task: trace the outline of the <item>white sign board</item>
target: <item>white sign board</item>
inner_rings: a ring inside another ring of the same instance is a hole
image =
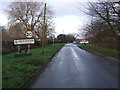
[[[34,39],[22,39],[18,40],[14,40],[14,45],[25,44],[34,44]]]
[[[83,43],[89,43],[89,41],[80,41],[81,45]]]

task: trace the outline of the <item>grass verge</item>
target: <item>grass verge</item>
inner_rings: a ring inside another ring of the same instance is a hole
[[[32,56],[16,57],[14,57],[14,53],[3,55],[2,60],[2,77],[3,75],[2,80],[2,88],[22,88],[32,76],[34,76],[35,73],[41,69],[42,69],[43,66],[48,62],[49,62],[49,61],[57,50],[60,50],[58,49],[64,45],[65,44],[56,44],[53,46],[54,45],[50,45],[44,48],[45,54],[41,53],[42,51],[42,49],[41,48],[31,49]]]
[[[92,50],[103,54],[106,55],[113,57],[118,58],[119,55],[120,57],[120,52],[118,51],[108,49],[104,48],[98,47],[92,44],[88,44],[84,45],[85,44],[80,44],[81,46],[87,48],[87,49],[91,49]]]

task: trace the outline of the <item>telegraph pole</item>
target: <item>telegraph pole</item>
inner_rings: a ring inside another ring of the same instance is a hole
[[[64,33],[64,28],[63,30],[63,35]]]
[[[46,17],[45,19],[46,15],[46,4],[45,2],[44,9],[44,20],[43,24],[42,37],[42,53],[44,53],[44,49],[45,41],[45,36],[46,26],[45,22],[46,23],[45,21]]]

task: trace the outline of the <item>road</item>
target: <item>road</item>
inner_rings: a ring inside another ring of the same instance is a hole
[[[118,88],[118,68],[117,66],[113,66],[111,65],[101,58],[100,57],[86,51],[79,48],[74,44],[66,44],[55,56],[49,64],[47,68],[45,70],[30,86],[30,88]]]

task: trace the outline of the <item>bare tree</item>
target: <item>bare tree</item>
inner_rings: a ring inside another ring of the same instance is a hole
[[[9,6],[9,10],[7,10],[7,12],[9,16],[9,23],[11,31],[13,30],[20,31],[17,33],[25,33],[26,30],[32,30],[35,34],[35,35],[41,39],[42,39],[42,35],[43,23],[43,19],[44,7],[44,3],[42,2],[12,2]],[[51,6],[47,6],[46,13],[46,23],[47,21],[46,29],[47,31],[47,28],[52,27],[53,29],[53,25],[52,23],[48,24],[50,23],[48,22],[52,22],[53,14],[53,12],[51,8],[49,7]],[[46,33],[48,31],[44,32]],[[14,26],[14,30],[13,28]]]
[[[85,10],[84,11],[82,10],[84,13],[92,17],[92,19],[97,20],[101,19],[102,20],[106,22],[104,23],[107,23],[111,29],[111,30],[114,34],[115,35],[117,36],[120,31],[118,28],[120,27],[120,18],[119,20],[120,16],[120,2],[101,2],[97,1],[99,2],[89,2],[87,7],[85,6],[83,6]],[[82,5],[81,3],[80,5]]]
[[[82,10],[85,14],[91,16],[91,23],[84,28],[84,35],[88,38],[89,38],[95,43],[99,46],[105,47],[113,49],[116,49],[117,51],[119,44],[118,46],[118,41],[120,37],[120,29],[119,31],[120,25],[120,2],[101,2],[97,1],[99,2],[89,2],[87,8],[86,6],[82,6],[84,7],[84,10]],[[81,3],[80,5],[82,5]]]
[[[25,38],[25,34],[24,31],[26,31],[26,28],[21,26],[23,26],[23,24],[21,23],[17,23],[15,24],[10,26],[9,28],[9,32],[11,36],[12,39]]]

